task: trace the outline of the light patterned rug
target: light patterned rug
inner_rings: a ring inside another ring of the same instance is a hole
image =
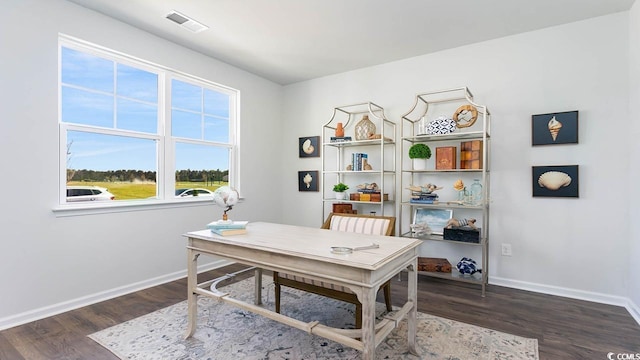
[[[187,305],[185,301],[95,333],[88,336],[122,359],[151,360],[228,359],[361,359],[360,352],[340,344],[215,300],[200,296],[198,302],[198,323],[195,335],[186,340],[182,339],[186,328]],[[406,319],[376,349],[376,359],[448,359],[452,360],[481,359],[538,359],[538,344],[536,339],[525,338],[418,312],[417,341],[418,357],[407,353],[406,336]],[[282,313],[306,322],[315,320],[332,327],[353,328],[355,306],[305,292],[283,287],[282,302]],[[252,302],[253,294],[253,278],[224,287],[233,297]],[[273,285],[270,278],[264,277],[263,301],[268,309],[273,309]],[[378,314],[384,314],[385,308],[383,304],[378,304]]]

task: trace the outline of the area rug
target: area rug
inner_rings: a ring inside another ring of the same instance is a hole
[[[361,359],[359,351],[235,307],[217,300],[200,296],[198,302],[198,320],[196,333],[187,340],[182,339],[186,328],[187,305],[185,301],[95,333],[88,336],[122,359],[150,360],[231,359]],[[538,359],[538,344],[536,339],[525,338],[418,312],[417,335],[417,356],[408,353],[406,342],[406,319],[376,348],[376,359],[448,359],[452,360],[479,359]],[[354,328],[354,305],[283,287],[281,313],[306,322],[317,320],[326,325],[334,327]],[[254,279],[247,279],[222,288],[236,298],[252,302]],[[266,308],[273,309],[273,284],[269,277],[264,277],[263,301]],[[386,312],[384,304],[378,304],[377,314],[382,315]]]

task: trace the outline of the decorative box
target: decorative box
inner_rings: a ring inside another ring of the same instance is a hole
[[[379,193],[371,193],[370,196],[371,202],[381,202],[381,199],[384,199],[384,201],[388,201],[388,194],[386,194],[386,193],[382,195]]]
[[[427,134],[435,135],[438,134],[448,134],[453,132],[457,129],[456,124],[452,119],[445,115],[441,115],[427,124]]]
[[[456,154],[457,148],[454,146],[450,146],[446,147],[436,147],[436,162],[435,166],[436,170],[445,170],[456,169],[457,163],[456,158]]]
[[[361,196],[360,197],[359,201],[371,201],[371,195],[373,194],[363,193],[359,195]]]
[[[480,228],[474,229],[467,227],[455,227],[451,228],[444,228],[443,239],[446,240],[457,241],[469,243],[480,243]]]
[[[451,269],[452,269],[451,265],[446,258],[436,258],[422,257],[418,257],[418,271],[439,272],[447,273],[451,273]]]
[[[334,203],[332,206],[332,212],[335,213],[352,213],[352,204],[346,203]]]
[[[350,193],[350,200],[353,201],[359,201],[360,199],[360,193],[356,192],[354,193]]]
[[[483,140],[473,140],[471,141],[461,142],[460,157],[460,169],[483,169]]]

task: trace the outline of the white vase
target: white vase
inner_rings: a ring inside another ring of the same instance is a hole
[[[413,170],[426,170],[427,168],[427,159],[421,158],[416,158],[414,159],[413,160]]]
[[[338,200],[345,200],[346,198],[346,192],[335,192],[335,198]]]

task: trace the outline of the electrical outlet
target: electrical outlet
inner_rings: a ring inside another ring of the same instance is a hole
[[[511,244],[506,243],[502,243],[501,249],[502,251],[502,255],[505,256],[512,256],[512,249]]]

